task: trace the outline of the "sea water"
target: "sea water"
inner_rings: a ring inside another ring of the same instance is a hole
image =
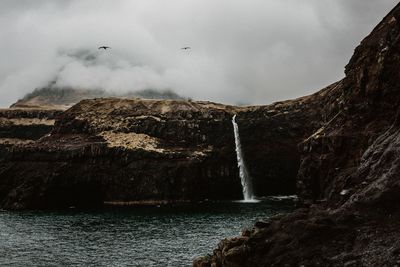
[[[292,210],[293,202],[289,200],[278,201],[264,201],[256,203],[225,202],[196,204],[173,206],[161,206],[120,208],[86,211],[70,210],[53,212],[49,211],[11,212],[6,211],[0,212],[0,266],[191,266],[194,257],[210,254],[222,238],[237,236],[246,227],[250,227],[256,220]]]

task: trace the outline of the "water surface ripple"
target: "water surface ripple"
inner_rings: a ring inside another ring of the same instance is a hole
[[[211,203],[176,206],[122,208],[91,211],[81,211],[71,210],[59,212],[0,212],[0,266],[191,266],[194,257],[210,253],[220,240],[224,238],[238,235],[243,228],[251,225],[258,219],[289,211],[293,206],[292,202],[287,201],[265,201],[258,203],[235,203],[231,202]]]

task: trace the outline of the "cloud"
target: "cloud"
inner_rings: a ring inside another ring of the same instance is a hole
[[[343,68],[349,59],[355,47],[397,2],[393,0],[336,0],[308,0],[304,1],[290,0],[204,0],[200,1],[190,0],[126,0],[106,1],[94,0],[80,1],[76,0],[60,1],[43,0],[33,1],[1,0],[0,5],[0,49],[4,53],[0,65],[0,106],[7,106],[28,92],[55,80],[58,85],[88,88],[100,88],[121,92],[151,88],[163,89],[169,88],[190,98],[230,103],[243,102],[261,104],[308,94],[343,77]],[[113,49],[105,51],[96,49],[101,45],[109,45]],[[191,46],[192,50],[180,50],[184,46]]]

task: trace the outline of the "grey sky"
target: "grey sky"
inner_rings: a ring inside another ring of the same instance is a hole
[[[196,99],[209,100],[228,103],[247,103],[262,104],[309,94],[343,77],[343,70],[355,47],[398,1],[392,0],[170,0],[115,0],[111,1],[89,0],[82,1],[28,0],[0,0],[0,47],[2,54],[0,64],[0,106],[7,106],[35,88],[54,80],[61,86],[65,85],[86,88],[102,88],[115,91],[137,90],[147,88],[172,89],[178,93]],[[96,50],[99,45],[109,45],[113,49],[105,51]],[[180,50],[184,46],[191,46],[192,50]]]

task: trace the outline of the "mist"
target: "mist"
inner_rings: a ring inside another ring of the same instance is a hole
[[[53,82],[58,86],[91,89],[103,89],[115,92],[124,92],[147,89],[171,89],[180,95],[198,100],[208,100],[226,103],[266,104],[311,93],[343,77],[343,70],[357,45],[398,1],[390,0],[304,0],[253,0],[249,1],[229,0],[172,0],[166,1],[146,0],[88,1],[14,0],[1,0],[0,5],[0,47],[2,54],[0,65],[0,107],[8,106],[34,89]],[[98,50],[101,45],[111,46],[109,50]],[[191,46],[189,50],[181,50],[185,46]]]

